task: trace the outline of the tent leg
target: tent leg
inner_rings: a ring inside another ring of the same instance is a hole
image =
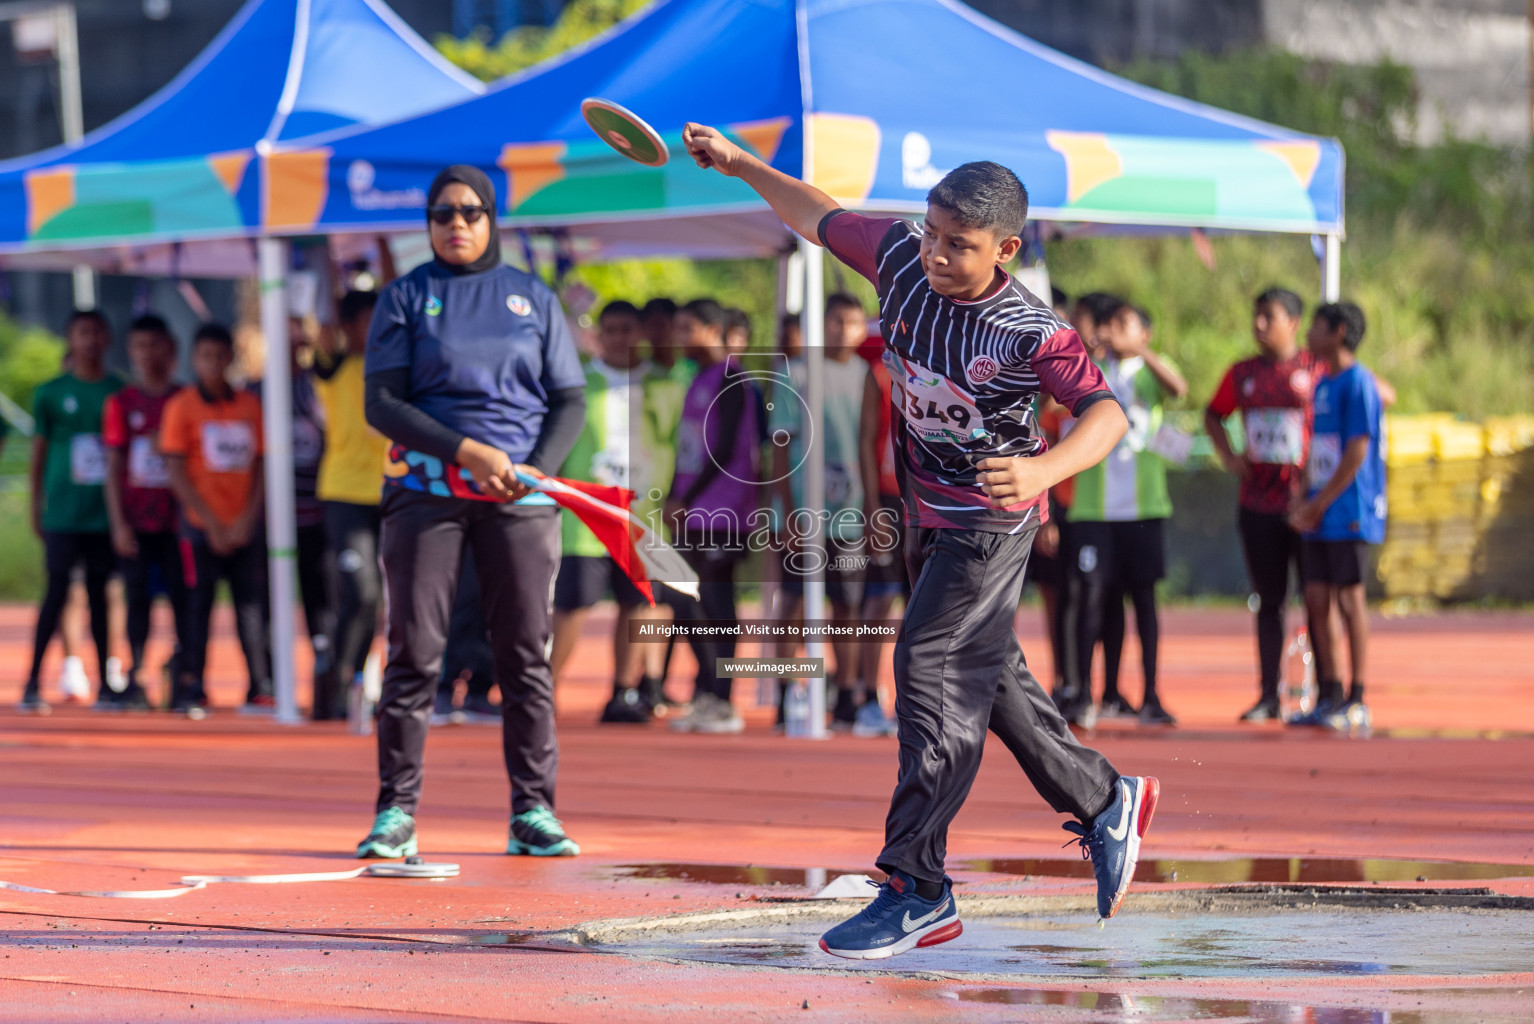
[[[296,539],[293,478],[291,352],[288,340],[286,297],[284,287],[287,246],[281,239],[263,238],[259,241],[260,319],[266,346],[263,392],[264,459],[271,616],[271,669],[276,699],[276,722],[293,725],[301,722],[296,701],[296,680],[294,668]]]
[[[825,506],[825,464],[823,431],[816,428],[821,420],[823,407],[824,283],[824,262],[822,250],[812,242],[800,238],[799,249],[805,270],[801,327],[806,367],[806,392],[803,396],[810,416],[810,442],[804,467],[803,501],[805,514],[799,516],[807,528],[803,549],[811,569],[804,586],[804,622],[820,624],[826,621],[824,561],[825,547],[825,523],[821,515]],[[809,680],[809,727],[805,738],[822,739],[827,737],[826,723],[825,678]],[[805,645],[806,657],[826,660],[826,645],[821,639],[808,639]]]
[[[1326,234],[1324,241],[1324,250],[1320,264],[1321,280],[1321,296],[1323,302],[1335,302],[1340,300],[1340,281],[1341,237],[1337,233]]]

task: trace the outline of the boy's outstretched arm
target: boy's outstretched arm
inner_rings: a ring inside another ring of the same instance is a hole
[[[996,457],[983,460],[977,464],[982,489],[997,507],[1004,507],[1032,499],[1056,484],[1102,461],[1126,433],[1128,422],[1118,401],[1096,401],[1083,412],[1070,432],[1057,444],[1041,455],[1030,457]]]
[[[785,224],[798,234],[819,245],[818,233],[820,224],[825,215],[839,208],[839,204],[818,188],[778,171],[739,147],[714,128],[689,122],[683,129],[683,142],[689,154],[701,168],[713,168],[727,176],[739,178],[762,197]]]

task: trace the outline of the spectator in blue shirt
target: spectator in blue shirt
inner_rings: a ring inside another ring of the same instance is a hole
[[[579,853],[553,812],[558,755],[554,727],[553,684],[547,653],[552,627],[551,588],[560,553],[557,507],[518,481],[518,472],[555,472],[569,453],[584,426],[585,378],[560,302],[540,278],[501,263],[495,190],[486,175],[471,166],[452,166],[439,173],[428,194],[427,218],[434,259],[387,286],[379,296],[365,350],[365,410],[368,423],[393,442],[382,496],[380,553],[387,589],[389,651],[378,712],[380,786],[375,824],[358,849],[358,856],[404,857],[417,852],[413,815],[420,796],[424,747],[465,546],[474,558],[502,701],[504,757],[511,783],[512,818],[507,853],[562,857]]]
[[[1320,306],[1306,336],[1309,349],[1326,369],[1326,376],[1316,384],[1313,401],[1313,432],[1307,468],[1307,498],[1292,512],[1291,525],[1303,535],[1300,564],[1310,622],[1329,623],[1334,602],[1346,624],[1351,660],[1351,690],[1344,696],[1340,676],[1340,638],[1330,626],[1311,632],[1321,685],[1316,711],[1299,722],[1344,727],[1363,713],[1368,629],[1365,580],[1369,562],[1368,546],[1384,542],[1386,510],[1382,404],[1375,378],[1356,358],[1367,325],[1360,307],[1345,302]]]

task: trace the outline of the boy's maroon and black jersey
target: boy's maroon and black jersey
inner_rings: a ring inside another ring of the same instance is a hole
[[[174,391],[152,396],[135,385],[129,385],[107,399],[103,412],[103,442],[106,447],[121,450],[125,455],[125,477],[121,482],[121,503],[124,517],[133,530],[142,533],[174,532],[178,524],[178,505],[170,488],[168,471],[158,449],[157,440],[164,408]]]
[[[1286,515],[1304,492],[1304,471],[1312,433],[1312,401],[1315,385],[1324,374],[1324,365],[1307,350],[1300,350],[1286,360],[1269,360],[1259,355],[1236,363],[1227,371],[1207,409],[1223,420],[1240,410],[1243,416],[1249,474],[1240,482],[1239,507],[1269,515]]]
[[[1003,508],[994,507],[978,485],[976,465],[985,458],[1039,455],[1047,446],[1034,416],[1035,400],[1042,390],[1079,416],[1095,402],[1115,399],[1074,330],[1009,276],[986,296],[964,303],[938,294],[930,287],[920,261],[920,233],[908,220],[871,218],[840,210],[828,214],[818,227],[821,244],[877,287],[885,346],[884,359],[892,380],[893,438],[908,521],[917,526],[1013,533],[1048,516],[1044,495]]]

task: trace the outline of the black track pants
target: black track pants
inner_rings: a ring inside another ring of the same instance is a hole
[[[542,806],[553,809],[558,756],[555,734],[552,674],[547,660],[552,627],[552,585],[560,554],[559,520],[554,506],[513,506],[399,490],[386,495],[382,505],[381,557],[388,600],[388,657],[378,712],[379,812],[392,805],[414,814],[421,794],[423,757],[432,706],[440,678],[464,546],[472,550],[494,657],[496,679],[502,689],[503,751],[510,782],[514,815]]]
[[[929,882],[943,878],[948,826],[966,799],[979,767],[987,729],[998,735],[1051,808],[1089,822],[1105,808],[1119,775],[1103,755],[1080,744],[1028,668],[1013,626],[1034,530],[1007,535],[956,529],[919,528],[913,531],[905,555],[914,586],[894,655],[899,746],[899,776],[886,823],[886,844],[876,863],[885,871],[901,870]]]

